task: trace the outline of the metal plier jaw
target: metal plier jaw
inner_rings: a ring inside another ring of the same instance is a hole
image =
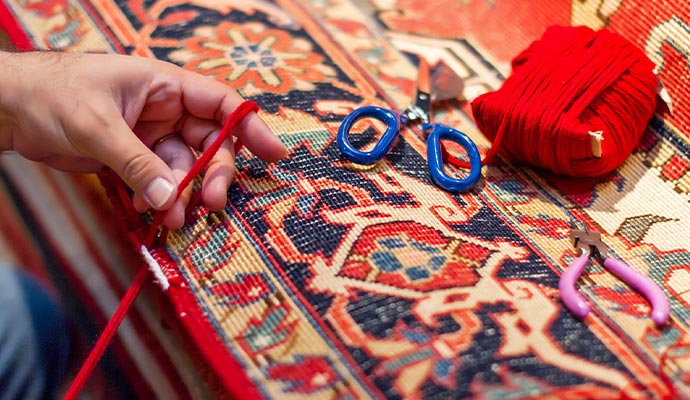
[[[589,230],[586,226],[580,228],[575,221],[571,219],[571,229],[570,238],[574,247],[578,249],[578,257],[570,263],[568,267],[561,276],[559,283],[559,289],[562,300],[568,309],[579,318],[584,318],[590,311],[589,304],[576,289],[576,283],[579,278],[589,263],[590,256],[594,256],[607,269],[628,285],[642,294],[649,302],[652,308],[651,319],[658,325],[663,325],[667,323],[669,317],[670,307],[664,292],[648,277],[634,270],[621,260],[609,258],[607,248],[601,239],[601,233]]]
[[[579,228],[575,222],[571,220],[571,225],[570,238],[572,246],[579,251],[578,255],[580,256],[586,252],[591,252],[594,257],[601,262],[608,257],[608,249],[601,239],[601,233],[587,229],[587,227]]]

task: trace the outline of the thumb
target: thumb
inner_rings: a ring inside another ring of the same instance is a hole
[[[177,194],[176,180],[170,168],[137,137],[126,123],[116,107],[112,107],[110,112],[101,113],[97,118],[98,124],[88,124],[89,118],[82,118],[78,125],[80,147],[83,153],[99,161],[113,169],[135,193],[141,195],[150,206],[158,210],[168,209],[173,204]]]

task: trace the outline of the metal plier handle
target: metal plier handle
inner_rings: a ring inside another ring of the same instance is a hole
[[[583,318],[590,312],[589,304],[576,289],[576,283],[580,276],[588,265],[590,256],[594,256],[604,267],[630,286],[642,294],[649,302],[652,308],[651,319],[658,325],[664,325],[668,321],[670,308],[668,301],[664,293],[658,285],[648,277],[632,269],[623,261],[608,257],[607,248],[601,239],[601,233],[589,230],[586,226],[581,229],[575,221],[571,219],[571,231],[570,238],[574,247],[579,250],[579,255],[568,267],[561,276],[559,283],[559,289],[562,300],[568,309],[579,318]]]

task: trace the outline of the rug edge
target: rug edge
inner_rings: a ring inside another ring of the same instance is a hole
[[[240,363],[222,344],[222,340],[204,317],[204,313],[197,303],[193,293],[176,272],[177,270],[174,262],[165,249],[161,248],[156,251],[152,249],[156,254],[155,258],[161,265],[162,269],[172,285],[166,290],[161,292],[164,298],[168,300],[174,311],[174,319],[182,328],[208,363],[209,367],[232,398],[241,399],[258,399],[262,398],[256,385],[251,379]],[[132,226],[131,216],[136,212],[130,202],[123,198],[124,193],[122,185],[112,174],[100,174],[99,178],[113,207],[113,211],[121,229],[127,233],[131,242],[139,241],[137,233],[142,227]],[[139,248],[142,243],[131,243],[135,248]]]

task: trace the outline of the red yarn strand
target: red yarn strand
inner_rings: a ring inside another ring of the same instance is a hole
[[[96,343],[81,367],[65,395],[65,400],[75,400],[82,390],[125,317],[148,279],[150,272],[145,262],[139,269],[134,279]],[[195,162],[178,186],[178,198],[182,192],[199,174],[205,168],[238,123],[242,121],[250,112],[255,112],[259,110],[258,105],[251,101],[244,101],[228,117],[218,136]],[[161,225],[165,212],[156,212],[143,244],[147,247],[151,246]]]

